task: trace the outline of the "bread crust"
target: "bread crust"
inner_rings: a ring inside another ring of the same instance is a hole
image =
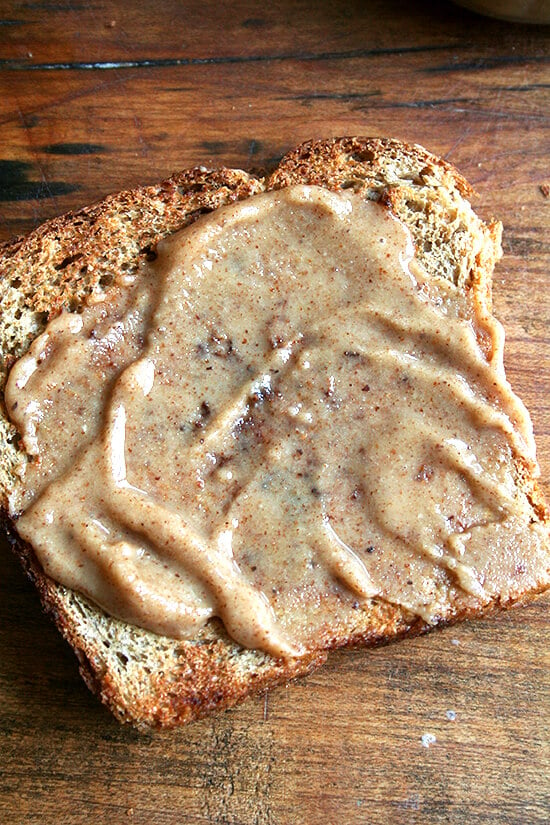
[[[467,200],[474,192],[455,168],[421,148],[390,139],[350,137],[305,143],[285,156],[273,172],[263,179],[239,170],[197,168],[175,174],[160,184],[111,195],[101,202],[49,221],[24,238],[18,238],[0,247],[0,294],[3,309],[0,333],[0,387],[2,391],[11,364],[24,353],[49,320],[63,308],[77,310],[91,293],[108,289],[113,271],[134,269],[152,252],[160,239],[190,224],[204,213],[265,190],[283,188],[297,183],[319,185],[333,190],[353,188],[367,198],[383,201],[410,229],[423,265],[428,272],[442,274],[462,290],[472,290],[490,307],[491,273],[500,254],[500,224],[485,224],[476,216]],[[325,662],[329,650],[349,646],[373,646],[426,631],[432,627],[394,605],[375,603],[361,611],[344,635],[325,632],[316,649],[300,660],[278,661],[260,651],[243,650],[229,638],[220,622],[212,621],[196,639],[185,642],[167,639],[107,616],[83,597],[55,583],[44,574],[32,550],[17,534],[16,523],[8,515],[9,494],[17,482],[17,463],[20,458],[17,435],[3,408],[0,413],[0,525],[38,590],[43,605],[77,655],[83,680],[120,720],[139,726],[172,727],[231,706],[266,687],[306,674]],[[531,599],[550,585],[550,550],[548,566],[528,593],[519,593],[502,603],[498,598],[481,610],[456,610],[450,621],[457,621]],[[518,481],[530,495],[534,519],[548,524],[548,510],[532,473],[518,464]]]

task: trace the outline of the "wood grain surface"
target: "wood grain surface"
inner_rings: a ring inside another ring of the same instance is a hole
[[[532,411],[546,493],[550,493],[550,308],[549,29],[489,21],[444,2],[287,0],[269,3],[154,0],[118,4],[109,0],[33,2],[2,1],[0,15],[0,238],[8,239],[63,211],[85,205],[110,191],[155,181],[182,167],[199,164],[265,168],[302,139],[345,134],[388,135],[423,144],[454,163],[479,191],[475,206],[484,217],[496,216],[505,222],[504,257],[494,277],[495,311],[507,328],[507,374]],[[225,825],[440,825],[541,825],[550,819],[548,597],[526,608],[371,652],[344,652],[332,656],[327,666],[303,681],[270,692],[220,716],[168,734],[142,734],[118,725],[84,688],[72,654],[41,613],[36,595],[7,549],[0,548],[0,823],[62,825],[219,823]]]

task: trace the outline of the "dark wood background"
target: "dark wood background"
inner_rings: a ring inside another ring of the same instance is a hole
[[[510,378],[532,411],[546,492],[550,492],[549,187],[549,29],[488,21],[445,2],[285,0],[271,3],[158,0],[121,3],[102,1],[16,2],[0,2],[0,238],[8,239],[63,211],[81,206],[111,191],[157,180],[182,167],[199,164],[263,168],[303,139],[342,134],[390,135],[422,144],[456,164],[477,189],[479,213],[503,219],[505,257],[495,275],[495,310],[508,329],[507,365]],[[225,714],[170,734],[141,734],[118,725],[84,689],[71,653],[40,611],[36,596],[10,553],[2,548],[0,555],[0,822],[55,825],[220,823],[226,825],[437,825],[541,825],[550,819],[550,706],[547,598],[524,609],[376,651],[337,653],[325,668],[304,681],[271,692]],[[425,733],[437,740],[424,747]]]

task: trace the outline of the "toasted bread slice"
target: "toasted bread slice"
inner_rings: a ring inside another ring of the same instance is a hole
[[[334,191],[352,188],[365,198],[382,202],[411,230],[418,260],[428,274],[446,277],[462,293],[470,293],[490,308],[492,270],[500,255],[500,223],[482,223],[467,201],[472,189],[451,166],[421,148],[386,139],[343,138],[305,144],[288,154],[268,177],[257,177],[238,170],[207,170],[201,167],[177,174],[158,185],[112,195],[97,204],[48,222],[26,237],[14,240],[0,248],[0,348],[0,382],[3,389],[10,368],[61,309],[78,310],[92,292],[109,289],[113,272],[134,271],[162,238],[192,223],[202,214],[263,191],[308,183]],[[18,537],[16,520],[10,517],[10,497],[19,482],[17,471],[22,449],[18,435],[3,407],[0,416],[0,502],[3,528],[38,589],[44,606],[77,654],[83,679],[120,720],[143,726],[174,726],[229,706],[262,689],[306,673],[324,662],[330,649],[351,645],[374,645],[427,630],[432,626],[398,606],[374,600],[355,615],[345,634],[337,633],[301,658],[278,661],[262,651],[244,649],[229,638],[221,622],[213,620],[191,641],[172,640],[112,618],[82,596],[52,581],[44,574],[31,548]],[[527,588],[512,588],[479,609],[449,611],[453,621],[529,599],[550,586],[550,543],[546,542],[546,559]],[[515,482],[530,500],[533,520],[548,528],[548,514],[533,471],[518,459]]]

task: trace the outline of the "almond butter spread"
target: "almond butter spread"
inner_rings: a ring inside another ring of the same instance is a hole
[[[30,542],[46,572],[57,581],[84,594],[115,616],[174,638],[193,637],[212,616],[220,617],[234,641],[279,656],[298,655],[350,622],[350,614],[380,600],[395,604],[431,623],[530,586],[542,553],[542,536],[516,480],[515,460],[534,466],[534,446],[528,414],[509,388],[502,366],[502,331],[483,306],[443,279],[425,277],[417,263],[408,230],[381,205],[364,201],[356,194],[299,186],[256,196],[218,210],[159,244],[157,260],[130,278],[115,277],[115,286],[79,314],[65,312],[53,321],[11,370],[5,402],[30,457],[11,503],[21,537]]]

